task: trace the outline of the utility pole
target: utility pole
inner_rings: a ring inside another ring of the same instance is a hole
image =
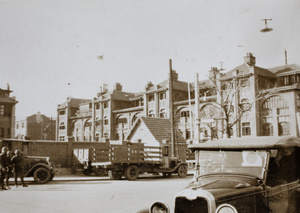
[[[175,157],[175,141],[174,124],[174,115],[173,98],[173,85],[172,68],[172,61],[173,60],[169,59],[169,66],[170,70],[169,79],[169,109],[171,124],[171,157]]]

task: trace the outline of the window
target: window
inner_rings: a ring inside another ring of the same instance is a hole
[[[104,125],[108,125],[109,123],[108,117],[106,115],[104,118]]]
[[[250,83],[249,78],[242,78],[244,79],[240,79],[240,86],[243,87],[249,87],[250,85]]]
[[[25,126],[25,123],[23,121],[22,123],[22,128],[26,127]]]
[[[185,133],[185,139],[190,139],[191,138],[191,134],[190,130],[186,130]]]
[[[148,100],[149,102],[154,101],[154,96],[155,95],[151,94],[148,96]]]
[[[164,91],[163,93],[159,93],[159,99],[161,100],[166,99],[166,95]]]
[[[190,112],[188,111],[183,111],[180,113],[180,117],[183,117],[188,118],[190,115],[189,116]]]
[[[65,115],[65,110],[61,110],[60,112],[59,110],[59,115]]]
[[[249,110],[250,107],[249,100],[248,98],[245,98],[241,100],[241,105],[240,103],[241,110]]]
[[[127,118],[119,118],[118,120],[118,124],[127,124]]]
[[[60,136],[59,139],[59,141],[65,141],[65,137],[64,136]]]
[[[4,105],[0,105],[0,115],[4,115]]]
[[[95,104],[96,110],[100,109],[100,104]]]
[[[65,129],[65,125],[64,122],[61,122],[59,126],[60,131],[61,130],[64,130]]]
[[[104,102],[103,105],[104,108],[108,108],[108,102]]]
[[[7,128],[7,137],[10,138],[11,136],[11,132],[10,128]]]
[[[242,134],[243,136],[247,136],[251,135],[251,129],[250,122],[243,122],[242,125]]]
[[[154,112],[153,110],[150,110],[148,114],[149,117],[155,117]]]
[[[280,122],[278,126],[279,128],[279,136],[289,136],[290,134],[290,126],[289,122],[281,122],[281,124]]]
[[[19,128],[19,124],[16,124],[16,129],[18,129]]]
[[[161,109],[160,112],[160,118],[166,118],[166,114],[165,109]]]

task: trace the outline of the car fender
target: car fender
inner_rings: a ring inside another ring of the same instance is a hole
[[[29,177],[33,175],[33,173],[37,168],[42,167],[46,168],[47,169],[52,173],[53,168],[48,165],[44,163],[39,163],[37,164],[36,164],[23,176],[28,177]]]

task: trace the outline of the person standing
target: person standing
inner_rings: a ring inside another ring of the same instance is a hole
[[[10,189],[9,184],[9,180],[11,176],[13,171],[13,167],[12,160],[13,155],[11,151],[7,151],[6,166],[6,174],[5,181],[7,190],[8,189]]]
[[[2,147],[2,151],[0,155],[0,183],[1,187],[0,190],[6,190],[9,188],[6,188],[4,182],[6,176],[7,168],[6,170],[7,164],[7,152],[10,150],[6,147]]]
[[[23,162],[24,158],[23,153],[19,150],[15,150],[15,154],[12,158],[12,163],[14,168],[15,182],[15,186],[18,187],[17,178],[20,177],[23,187],[28,187],[24,182],[23,166]]]

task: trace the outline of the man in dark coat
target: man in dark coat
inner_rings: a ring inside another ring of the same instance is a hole
[[[22,187],[26,187],[28,186],[24,183],[23,164],[24,157],[22,152],[18,150],[15,150],[15,154],[12,158],[12,162],[14,167],[15,181],[15,186],[18,187],[17,180],[18,177],[20,177],[22,185],[24,186]]]
[[[9,188],[6,188],[4,182],[6,176],[7,168],[6,170],[8,160],[7,159],[7,152],[10,150],[6,147],[4,147],[3,146],[2,151],[0,155],[0,184],[1,186],[0,190],[6,190]]]
[[[7,157],[6,161],[7,159],[6,168],[6,175],[5,180],[6,186],[9,190],[10,189],[9,184],[9,180],[13,172],[13,168],[12,159],[13,155],[11,151],[7,151]]]

